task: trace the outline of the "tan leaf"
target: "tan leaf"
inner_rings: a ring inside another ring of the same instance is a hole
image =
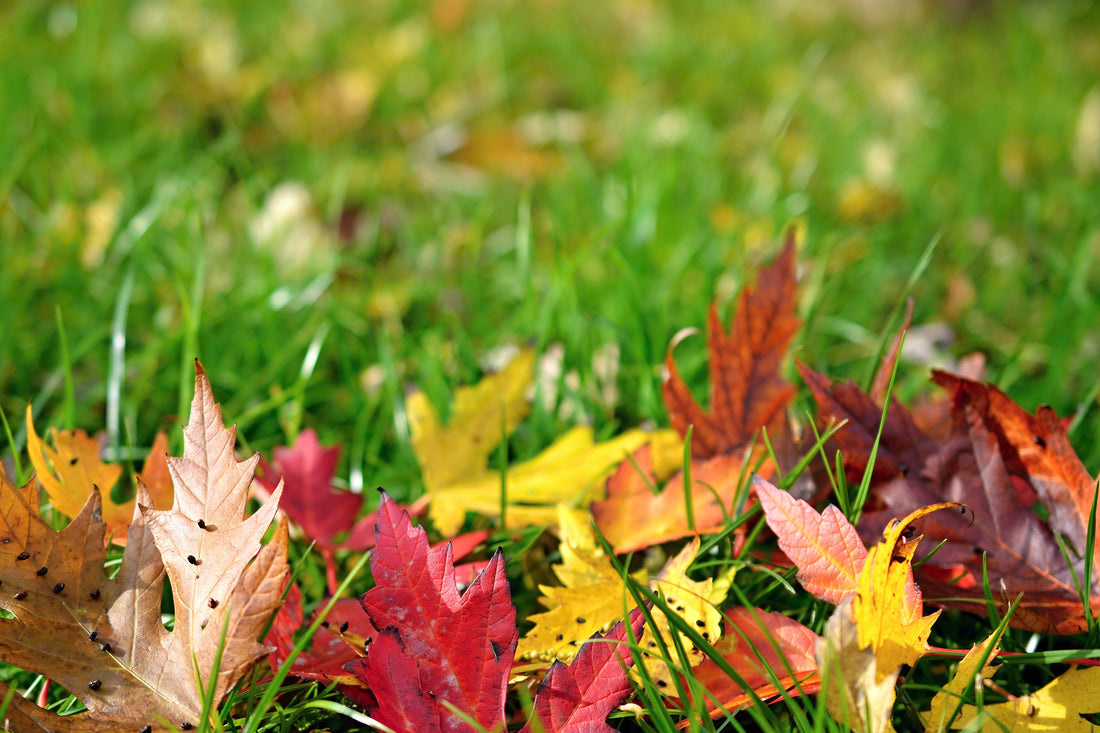
[[[225,428],[205,375],[197,364],[196,390],[182,458],[168,459],[176,494],[172,510],[151,510],[149,494],[141,484],[120,567],[113,579],[104,574],[104,524],[100,493],[95,489],[72,523],[57,533],[40,518],[34,484],[16,489],[0,471],[0,606],[13,618],[0,620],[0,659],[51,678],[81,699],[89,712],[63,719],[32,711],[24,713],[34,720],[53,720],[46,729],[95,731],[102,720],[121,730],[198,723],[203,707],[195,673],[196,665],[204,684],[211,674],[222,628],[226,627],[226,641],[214,693],[215,704],[267,649],[256,641],[278,603],[286,565],[286,524],[278,526],[273,541],[261,549],[260,540],[272,521],[281,489],[254,516],[244,519],[244,507],[255,459],[239,463],[234,457],[234,430]],[[162,586],[166,569],[171,578],[176,621],[171,632],[161,622]]]

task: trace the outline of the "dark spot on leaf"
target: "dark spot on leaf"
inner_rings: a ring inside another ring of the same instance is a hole
[[[909,465],[903,463],[899,465],[899,472],[903,477],[907,476],[910,471]]]
[[[321,626],[325,628],[329,628],[330,624],[329,620],[324,620],[321,622]]]
[[[709,633],[710,632],[704,631],[701,635],[703,639],[708,640],[708,642],[710,638]]]
[[[197,522],[197,526],[201,529],[206,529],[206,524],[204,520],[200,518]]]
[[[110,643],[106,642],[103,642],[99,644],[100,651],[110,653],[112,649]]]
[[[562,641],[564,637],[563,634],[558,634],[556,637],[556,641],[560,642],[561,641]]]
[[[219,601],[215,599],[211,598],[208,601],[208,605],[211,609],[215,609],[219,605]]]
[[[199,565],[199,560],[193,555],[188,555],[187,560],[190,564],[195,565]]]
[[[666,597],[666,602],[670,605],[674,604],[676,601],[676,599],[670,596]]]
[[[75,457],[69,460],[70,465],[75,465],[77,464],[79,459]]]
[[[345,622],[342,622],[339,628],[341,633],[343,633],[347,631],[349,627],[349,622],[347,621],[343,621]]]
[[[8,544],[12,541],[10,537],[4,537],[1,541],[0,539],[0,544]]]
[[[152,727],[149,725],[147,725],[142,727],[139,733],[152,733]]]
[[[700,628],[705,627],[705,623],[702,619],[698,619],[695,621],[695,625]]]
[[[26,598],[28,594],[27,590],[22,590],[17,592],[14,596],[15,600],[22,600]]]
[[[657,680],[656,683],[658,687],[663,688],[667,687],[667,683],[663,680]]]
[[[59,581],[53,588],[53,593],[57,594],[61,593],[65,587],[65,583]]]
[[[656,646],[656,643],[654,641],[650,640],[651,641],[647,642],[647,647],[648,647],[652,648]]]
[[[93,690],[99,690],[102,684],[100,680],[95,679],[88,682],[88,687]]]
[[[576,623],[581,624],[585,624],[587,620],[583,617],[578,616],[576,619]]]
[[[900,555],[895,555],[891,557],[891,561],[897,563],[901,563],[905,561],[905,557]]]
[[[95,641],[98,635],[98,632],[93,630],[94,631],[90,632],[88,636],[89,640]]]
[[[180,724],[180,729],[183,730],[191,730],[194,726],[190,723],[185,721]]]
[[[101,594],[99,588],[94,589],[90,592],[90,596],[92,600],[99,600]]]
[[[1043,438],[1039,436],[1034,436],[1034,442],[1039,448],[1044,449],[1046,448],[1046,443]]]
[[[16,558],[17,561],[27,560],[30,556],[30,553],[26,551],[22,551]]]
[[[36,571],[36,575],[40,577],[41,577],[45,576],[48,572],[48,567],[44,566],[43,566]]]

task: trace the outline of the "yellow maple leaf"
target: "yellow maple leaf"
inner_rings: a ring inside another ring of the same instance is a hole
[[[695,581],[686,576],[700,549],[700,539],[694,536],[666,565],[650,584],[651,589],[657,591],[669,607],[709,642],[714,643],[721,637],[722,616],[716,605],[725,599],[732,579],[732,572],[717,578]],[[666,660],[659,655],[646,658],[646,668],[654,682],[663,691],[673,692],[671,674]],[[685,673],[684,667],[695,667],[707,657],[689,638],[681,633],[678,638],[687,658],[672,661]],[[669,619],[660,608],[654,608],[652,612],[655,626],[672,656],[676,655]],[[654,630],[647,625],[639,642],[645,654],[654,654],[659,647],[654,638]]]
[[[33,425],[31,408],[28,404],[26,418],[28,451],[39,483],[43,486],[53,507],[66,517],[73,518],[79,514],[96,486],[100,489],[102,500],[102,518],[115,543],[125,546],[128,527],[133,517],[134,499],[117,504],[111,497],[113,488],[122,475],[122,467],[117,464],[108,464],[101,459],[99,442],[81,430],[58,430],[51,428],[49,432],[53,447],[46,444],[37,433]],[[170,506],[172,502],[172,487],[166,468],[160,470],[167,447],[167,437],[159,433],[146,463],[147,475],[142,474],[155,506]]]
[[[636,606],[623,581],[597,543],[589,512],[563,506],[558,506],[562,561],[552,569],[563,586],[539,586],[543,596],[539,601],[550,610],[530,617],[536,626],[518,643],[517,657],[543,661],[570,660],[576,652],[579,643],[621,619]],[[649,584],[676,613],[706,638],[716,641],[720,636],[721,615],[716,607],[726,596],[732,576],[695,581],[686,575],[699,550],[699,539],[694,537],[661,571]],[[642,649],[650,653],[645,666],[660,688],[673,691],[666,659],[658,654],[659,644],[653,639],[653,630],[647,627],[639,641]],[[659,607],[651,610],[658,631],[669,650],[674,649],[671,625]],[[682,634],[679,641],[688,653],[688,661],[692,667],[705,657]],[[646,583],[646,572],[642,570],[631,576],[637,582]]]
[[[968,702],[959,708],[957,717],[952,721],[949,717],[967,688],[972,686],[977,676],[990,677],[998,669],[987,663],[977,670],[983,659],[987,661],[997,654],[998,632],[970,651],[959,664],[952,680],[933,699],[925,731],[938,731],[957,728],[1017,731],[1062,731],[1079,732],[1094,731],[1096,726],[1080,716],[1100,712],[1100,667],[1093,666],[1072,668],[1035,692],[1001,703],[984,705],[980,708]]]
[[[413,393],[406,403],[414,450],[421,466],[428,495],[429,516],[441,534],[451,536],[459,532],[467,510],[498,519],[501,511],[502,479],[500,472],[489,469],[490,457],[504,435],[510,433],[530,410],[525,393],[532,380],[534,352],[525,348],[501,372],[486,377],[475,386],[458,388],[450,421],[445,427],[423,393]],[[588,505],[608,475],[624,457],[650,439],[650,434],[635,428],[607,441],[596,444],[591,427],[582,426],[571,429],[535,458],[508,468],[503,478],[506,500],[504,526],[513,527],[555,523],[558,504]]]
[[[891,521],[885,530],[881,541],[871,548],[857,579],[857,589],[852,606],[853,619],[857,629],[860,649],[870,647],[878,662],[878,672],[880,680],[901,665],[913,663],[925,651],[931,628],[940,612],[923,617],[923,600],[913,581],[912,559],[922,537],[905,538],[906,529],[916,520],[933,512],[960,506],[954,503],[942,503],[923,507],[904,518]]]
[[[890,713],[895,699],[894,682],[901,665],[914,663],[926,649],[931,628],[940,612],[923,617],[923,601],[912,575],[912,559],[922,537],[906,538],[907,530],[914,521],[932,512],[961,506],[956,503],[943,503],[923,507],[904,518],[891,520],[884,532],[882,539],[871,548],[858,574],[856,591],[841,602],[827,624],[825,636],[816,647],[815,655],[823,680],[827,709],[835,720],[863,733],[891,732]]]

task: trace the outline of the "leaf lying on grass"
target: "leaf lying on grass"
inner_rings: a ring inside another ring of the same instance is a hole
[[[472,730],[460,715],[468,716],[485,730],[501,730],[504,725],[504,702],[518,634],[501,550],[460,596],[456,585],[450,547],[429,548],[425,530],[412,527],[408,515],[384,493],[379,510],[376,544],[371,557],[371,569],[376,585],[360,599],[374,629],[367,657],[349,662],[345,668],[366,684],[369,690],[352,693],[373,718],[397,731]]]
[[[256,640],[278,602],[286,565],[287,531],[281,523],[268,546],[260,543],[276,511],[280,491],[251,518],[243,515],[257,457],[238,463],[233,452],[235,429],[226,429],[206,376],[196,362],[195,394],[182,457],[167,460],[175,489],[172,509],[152,510],[147,492],[141,487],[118,574],[109,580],[104,573],[104,532],[99,491],[93,491],[80,513],[59,533],[49,528],[38,515],[37,492],[31,484],[17,490],[0,472],[0,606],[14,617],[0,621],[0,655],[5,661],[56,680],[86,705],[89,712],[63,719],[15,696],[12,706],[48,730],[88,730],[102,722],[118,729],[161,729],[163,724],[196,726],[203,714],[203,688],[209,688],[216,705],[267,649]],[[166,570],[171,580],[176,619],[171,632],[161,622],[162,586]],[[216,667],[222,633],[225,641]]]
[[[54,508],[68,518],[77,517],[95,487],[99,489],[102,503],[102,518],[115,544],[124,545],[126,541],[126,530],[133,517],[135,501],[131,499],[120,504],[111,499],[112,490],[122,476],[122,466],[101,461],[99,441],[80,430],[65,431],[49,430],[54,447],[46,446],[33,427],[31,408],[28,404],[26,421],[28,453],[36,471],[36,477],[45,490]],[[168,437],[163,433],[158,433],[139,479],[146,487],[152,506],[166,507],[172,504],[172,485],[165,460]]]
[[[619,554],[695,534],[717,533],[732,515],[747,467],[768,477],[774,469],[768,461],[757,467],[764,453],[752,449],[754,435],[765,429],[771,441],[781,445],[789,441],[786,408],[796,390],[781,375],[781,363],[801,323],[795,312],[795,235],[793,230],[776,262],[760,271],[755,287],[746,287],[741,294],[729,333],[725,332],[714,304],[709,312],[708,327],[712,397],[710,413],[698,405],[678,371],[671,345],[665,359],[668,376],[662,388],[672,427],[683,437],[691,427],[691,487],[685,487],[685,474],[678,472],[658,494],[652,490],[657,478],[650,451],[636,453],[633,461],[623,462],[608,484],[606,500],[594,502],[591,509],[601,531]],[[691,501],[690,518],[686,502]]]

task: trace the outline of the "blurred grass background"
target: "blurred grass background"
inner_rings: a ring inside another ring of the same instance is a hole
[[[0,7],[0,404],[22,449],[21,424],[29,398],[41,424],[108,430],[111,444],[147,446],[167,415],[186,415],[194,356],[202,358],[227,415],[253,449],[284,443],[304,424],[343,444],[352,486],[383,484],[399,498],[414,490],[418,469],[403,437],[401,394],[414,381],[442,405],[455,384],[474,380],[487,354],[506,343],[561,344],[561,390],[573,410],[540,409],[512,440],[515,452],[531,454],[572,421],[590,419],[603,435],[649,418],[664,422],[659,366],[670,336],[681,327],[702,325],[711,298],[727,303],[754,267],[770,257],[785,224],[804,223],[802,310],[809,318],[798,357],[836,376],[862,378],[928,244],[939,243],[915,286],[918,359],[941,363],[976,349],[987,354],[991,377],[1030,410],[1045,401],[1067,415],[1096,402],[1100,270],[1100,12],[1090,2],[691,1],[466,0],[272,3],[169,0],[50,2],[24,0]],[[1086,411],[1073,438],[1091,470],[1100,468],[1097,420]],[[704,390],[704,339],[694,339],[676,352]],[[904,366],[902,394],[928,389],[924,363]]]

